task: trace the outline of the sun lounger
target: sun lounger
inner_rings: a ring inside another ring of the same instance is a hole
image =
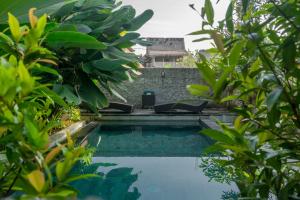
[[[132,105],[121,103],[111,102],[113,103],[109,103],[109,106],[103,109],[101,109],[100,114],[101,112],[106,113],[115,112],[117,111],[114,110],[118,110],[117,113],[118,111],[124,113],[132,113],[134,109],[134,106]]]
[[[193,105],[182,103],[172,103],[156,105],[154,107],[155,113],[170,113],[179,112],[176,110],[182,110],[187,111],[191,113],[201,113],[204,108],[205,108],[208,103],[209,102],[205,101],[199,105]]]

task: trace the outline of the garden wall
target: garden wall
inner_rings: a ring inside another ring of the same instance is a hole
[[[141,108],[142,102],[142,95],[144,91],[154,91],[156,98],[156,104],[183,101],[194,103],[201,101],[200,98],[194,97],[189,94],[186,88],[186,85],[191,84],[203,83],[200,74],[196,68],[142,68],[141,71],[142,75],[138,77],[133,83],[128,82],[124,83],[118,91],[121,95],[127,99],[127,103],[135,105],[136,108]],[[110,101],[121,101],[114,97],[110,97]]]

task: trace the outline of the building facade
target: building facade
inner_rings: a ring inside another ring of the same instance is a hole
[[[144,59],[145,61],[144,63],[145,67],[164,67],[169,68],[176,67],[176,63],[180,61],[186,54],[187,56],[187,52],[185,48],[184,38],[147,38],[147,40],[152,44],[146,48],[146,54]]]

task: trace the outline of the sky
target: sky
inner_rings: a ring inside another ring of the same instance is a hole
[[[131,5],[137,10],[137,14],[141,13],[147,9],[151,9],[154,11],[154,15],[152,19],[145,24],[138,32],[144,37],[184,37],[185,41],[186,49],[193,51],[197,49],[207,49],[212,47],[209,41],[197,43],[193,43],[192,40],[200,38],[197,36],[188,36],[187,34],[201,29],[201,25],[202,21],[200,16],[193,10],[189,6],[189,4],[195,4],[196,10],[201,10],[205,0],[123,0],[123,5]],[[222,0],[216,5],[216,0],[212,0],[213,5],[215,9],[215,21],[224,19],[225,14],[230,0]],[[136,51],[143,54],[144,48],[136,47]]]

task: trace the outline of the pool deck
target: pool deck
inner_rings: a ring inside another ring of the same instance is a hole
[[[163,121],[176,121],[193,122],[197,122],[200,120],[210,127],[215,129],[219,129],[218,125],[215,123],[215,119],[221,120],[226,123],[231,123],[235,117],[235,115],[223,109],[206,109],[201,113],[197,114],[193,114],[184,112],[172,113],[161,114],[157,114],[151,109],[134,109],[136,110],[132,113],[111,112],[111,111],[102,112],[100,116],[93,113],[90,113],[82,111],[82,119],[92,121],[119,121],[117,122],[126,121],[155,121],[163,123]]]

